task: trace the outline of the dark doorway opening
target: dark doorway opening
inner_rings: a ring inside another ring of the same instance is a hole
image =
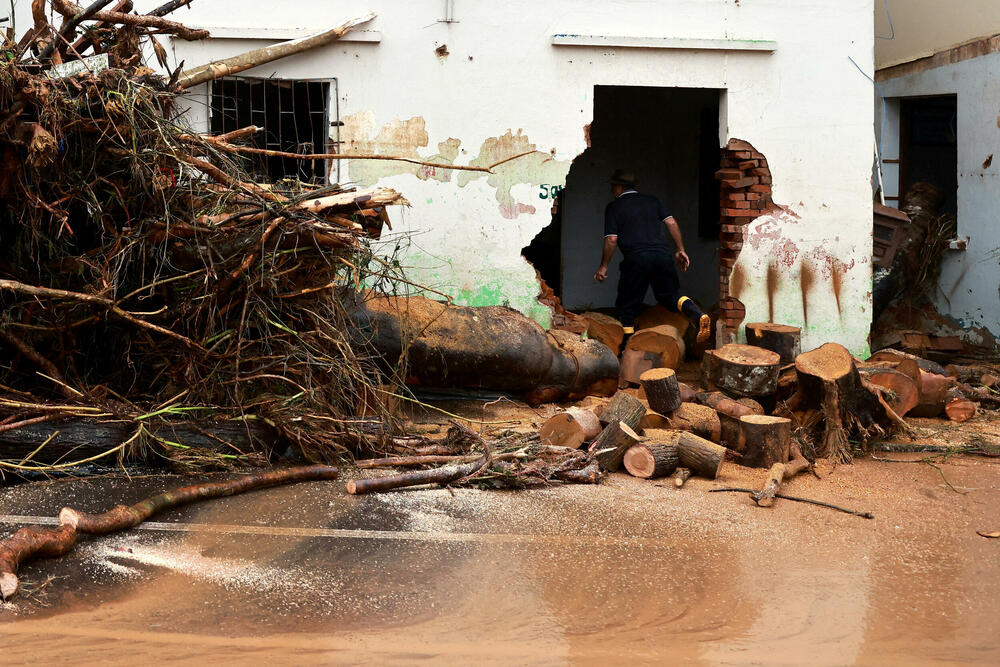
[[[327,153],[330,122],[329,105],[330,83],[326,81],[302,81],[230,77],[218,80],[212,83],[210,127],[213,134],[225,133],[253,125],[264,129],[247,140],[247,144],[258,148],[298,154]],[[270,182],[289,178],[311,183],[325,183],[328,175],[327,162],[323,160],[312,160],[256,155],[243,156],[247,169],[254,178]]]
[[[681,275],[681,290],[708,308],[718,300],[719,188],[713,174],[719,169],[719,90],[707,89],[618,86],[595,86],[593,121],[590,128],[590,147],[574,160],[565,185],[558,198],[558,214],[553,216],[555,230],[543,230],[542,234],[558,242],[559,253],[551,253],[547,274],[554,271],[551,265],[558,261],[557,293],[566,308],[578,312],[590,309],[610,309],[614,306],[621,253],[617,253],[604,283],[595,283],[592,276],[599,263],[603,238],[604,208],[612,200],[608,178],[616,168],[633,171],[639,181],[638,191],[660,197],[679,224],[692,267]],[[655,303],[650,292],[646,303]]]
[[[957,95],[900,99],[900,193],[905,194],[915,182],[929,182],[945,191],[946,198],[940,213],[957,214]]]

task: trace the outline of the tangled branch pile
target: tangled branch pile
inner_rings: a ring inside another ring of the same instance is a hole
[[[229,146],[257,130],[253,127],[219,138],[194,135],[179,120],[177,76],[160,77],[142,63],[140,47],[151,31],[198,39],[198,33],[160,17],[185,2],[172,2],[147,17],[110,11],[93,14],[99,21],[77,36],[82,9],[64,2],[51,3],[67,18],[59,31],[45,23],[44,11],[35,13],[36,27],[18,44],[4,43],[0,65],[0,316],[0,383],[8,398],[0,403],[0,423],[36,422],[60,416],[50,403],[57,397],[72,415],[81,404],[106,417],[148,425],[149,413],[265,421],[314,459],[337,451],[360,401],[371,397],[377,373],[349,344],[347,306],[362,283],[388,293],[399,276],[396,264],[376,257],[366,239],[382,230],[386,205],[407,205],[405,198],[387,188],[351,193],[340,187],[287,181],[271,184],[254,183]],[[107,69],[61,76],[52,64],[77,58],[90,46],[108,55]],[[169,452],[173,443],[143,437],[136,440]]]

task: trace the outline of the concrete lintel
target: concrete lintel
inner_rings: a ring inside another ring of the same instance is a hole
[[[321,32],[313,28],[284,28],[250,27],[198,26],[198,28],[208,30],[210,34],[210,39],[272,40],[279,41],[298,39]],[[352,30],[338,40],[342,42],[354,42],[377,43],[382,42],[382,32],[375,30]]]
[[[655,37],[565,34],[553,34],[551,44],[558,46],[575,46],[664,49],[742,51],[764,52],[771,53],[777,49],[777,42],[768,40],[720,39],[680,38],[676,37]]]

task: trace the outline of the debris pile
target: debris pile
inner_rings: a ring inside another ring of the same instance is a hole
[[[372,362],[351,347],[348,306],[362,284],[390,293],[402,278],[397,264],[372,252],[368,241],[387,221],[386,206],[408,204],[400,194],[384,187],[355,192],[340,186],[292,181],[259,184],[249,174],[238,144],[260,130],[254,126],[214,138],[193,133],[179,122],[179,71],[160,77],[142,63],[142,44],[164,33],[197,40],[206,35],[162,18],[177,2],[146,15],[88,9],[55,1],[51,3],[65,19],[61,27],[49,26],[40,8],[35,27],[18,44],[4,43],[0,74],[0,294],[0,383],[5,387],[0,412],[4,431],[66,418],[126,424],[136,436],[127,450],[193,459],[190,448],[159,432],[155,425],[169,419],[197,417],[209,423],[265,424],[314,459],[340,451],[358,405],[384,380]],[[216,462],[245,458],[241,448],[222,438]],[[81,32],[81,17],[98,21]],[[80,59],[92,47],[101,57]]]

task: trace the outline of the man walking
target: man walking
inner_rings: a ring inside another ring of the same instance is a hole
[[[690,265],[678,224],[663,204],[655,197],[636,192],[637,181],[631,172],[616,169],[609,182],[615,199],[607,205],[605,212],[605,233],[601,263],[594,275],[595,282],[603,282],[607,277],[607,270],[616,248],[620,248],[624,257],[621,263],[616,304],[617,314],[627,336],[634,333],[635,320],[643,309],[647,288],[651,286],[657,302],[670,310],[682,313],[698,327],[697,340],[702,343],[710,335],[710,318],[689,297],[681,295],[678,275],[675,265],[685,272]],[[668,231],[676,249],[672,254],[667,236]]]

